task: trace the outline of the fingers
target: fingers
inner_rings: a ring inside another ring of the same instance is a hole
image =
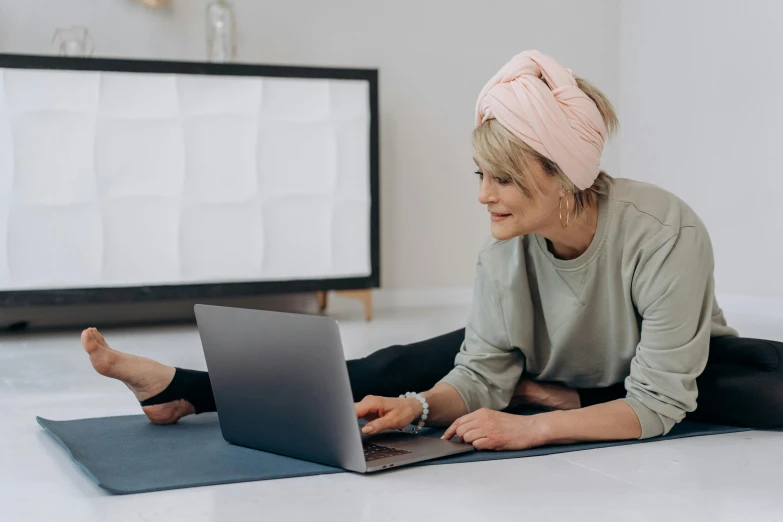
[[[469,416],[465,416],[456,420],[447,430],[441,438],[447,440],[452,439],[456,434],[464,443],[471,444],[478,450],[493,449],[492,441],[486,435],[481,425],[474,419],[465,419]]]
[[[374,396],[367,396],[358,403],[354,404],[357,418],[364,418],[370,414],[378,414],[382,405],[382,398]]]
[[[365,434],[377,433],[389,429],[397,429],[402,428],[408,423],[401,423],[399,416],[392,413],[390,413],[366,424],[362,430]]]
[[[471,432],[482,427],[482,424],[475,419],[470,419],[469,421],[463,422],[458,426],[456,431],[456,435],[465,442],[469,443],[471,441],[466,438],[470,432]]]
[[[463,434],[461,436],[458,429],[458,436],[464,443],[472,444],[476,441],[485,437],[485,430],[481,426],[474,424],[468,426],[463,430]]]
[[[441,438],[447,440],[452,439],[455,435],[461,439],[464,443],[471,444],[478,450],[487,449],[492,449],[491,441],[486,435],[486,428],[476,419],[465,416],[456,420],[447,430]]]
[[[472,443],[473,447],[477,450],[484,450],[495,449],[491,442],[490,438],[484,437],[473,441]]]
[[[449,427],[441,438],[445,440],[450,440],[456,435],[461,437],[459,431],[461,427],[466,425],[474,419],[476,413],[470,413],[459,418],[454,421]]]
[[[461,417],[454,421],[441,438],[448,441],[457,435],[464,443],[473,444],[476,449],[485,449],[491,441],[486,436],[486,411],[481,409]]]
[[[459,418],[453,422],[447,429],[441,439],[446,440],[451,440],[456,434],[456,432],[460,418]]]
[[[362,432],[367,434],[376,433],[388,429],[398,429],[403,428],[408,425],[409,421],[401,411],[395,399],[373,396],[367,396],[361,401],[355,404],[356,413],[358,418],[363,418],[371,421],[362,428]]]

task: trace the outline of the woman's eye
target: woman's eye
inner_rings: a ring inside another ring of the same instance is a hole
[[[483,179],[483,173],[480,171],[476,171],[475,174],[479,176],[480,179]]]
[[[495,181],[500,185],[506,185],[511,182],[509,181],[511,180],[504,178],[495,178]]]

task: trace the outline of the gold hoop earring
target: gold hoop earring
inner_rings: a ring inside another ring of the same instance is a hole
[[[567,228],[570,223],[570,204],[566,194],[565,198],[566,200],[566,222],[567,223],[563,224],[563,220],[562,201],[565,197],[561,197],[559,203],[559,211],[560,223],[562,228]]]

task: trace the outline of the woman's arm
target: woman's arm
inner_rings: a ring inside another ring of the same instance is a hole
[[[456,389],[468,412],[484,408],[502,410],[508,406],[523,372],[525,362],[522,351],[510,343],[503,306],[503,295],[510,290],[505,287],[501,288],[494,275],[508,269],[507,262],[500,255],[491,255],[498,245],[493,245],[479,253],[470,315],[466,326],[464,343],[455,358],[455,367],[439,381]],[[532,329],[534,312],[532,308],[515,320],[518,325]],[[525,274],[525,266],[521,265],[513,269]],[[524,302],[523,297],[518,300]]]
[[[664,435],[689,412],[696,410],[698,393],[696,379],[704,370],[708,358],[714,298],[713,257],[711,242],[704,227],[683,226],[675,237],[671,238],[640,264],[631,289],[635,304],[642,319],[640,340],[630,366],[630,374],[624,383],[629,395],[622,400],[635,410],[642,427],[642,438]]]
[[[510,345],[500,295],[492,274],[501,270],[492,264],[494,259],[486,259],[482,251],[479,255],[470,316],[467,324],[465,341],[455,359],[455,368],[430,390],[407,390],[421,393],[428,402],[429,410],[426,425],[446,426],[470,411],[482,408],[502,409],[508,406],[524,368],[524,357],[518,348]],[[369,421],[365,429],[365,433],[377,432],[386,429],[399,429],[418,419],[422,413],[421,403],[417,399],[391,398],[369,396],[355,405],[357,416]],[[527,315],[527,320],[532,321],[533,311]],[[525,273],[524,267],[515,270]]]
[[[443,437],[448,440],[455,436],[481,450],[522,450],[544,445],[567,444],[585,441],[619,440],[638,439],[642,433],[641,424],[635,411],[625,402],[617,400],[611,402],[573,410],[552,412],[529,416],[520,416],[486,409],[482,409],[459,418],[447,429]]]
[[[369,434],[391,429],[401,429],[413,423],[422,416],[423,410],[422,402],[415,398],[393,398],[373,396],[368,396],[355,405],[357,417],[369,420],[362,431]],[[428,403],[429,411],[426,424],[430,426],[447,426],[467,413],[467,409],[461,397],[455,388],[448,384],[438,383],[431,390],[421,393]]]
[[[457,390],[452,386],[441,381],[430,390],[422,394],[427,401],[430,407],[430,413],[427,421],[427,425],[436,426],[448,426],[456,419],[468,413],[467,408]]]
[[[583,441],[628,440],[640,438],[642,433],[641,425],[635,411],[626,402],[619,400],[609,402],[578,409],[545,413],[535,416],[544,444],[570,444]]]

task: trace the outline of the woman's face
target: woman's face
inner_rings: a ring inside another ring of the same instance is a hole
[[[556,178],[547,176],[540,165],[535,163],[533,174],[543,190],[541,195],[533,191],[532,199],[528,199],[513,183],[508,177],[491,173],[479,167],[478,173],[480,181],[479,202],[486,206],[491,215],[491,232],[494,239],[501,240],[532,233],[539,233],[555,226],[559,227],[559,209],[560,197],[566,193]]]

